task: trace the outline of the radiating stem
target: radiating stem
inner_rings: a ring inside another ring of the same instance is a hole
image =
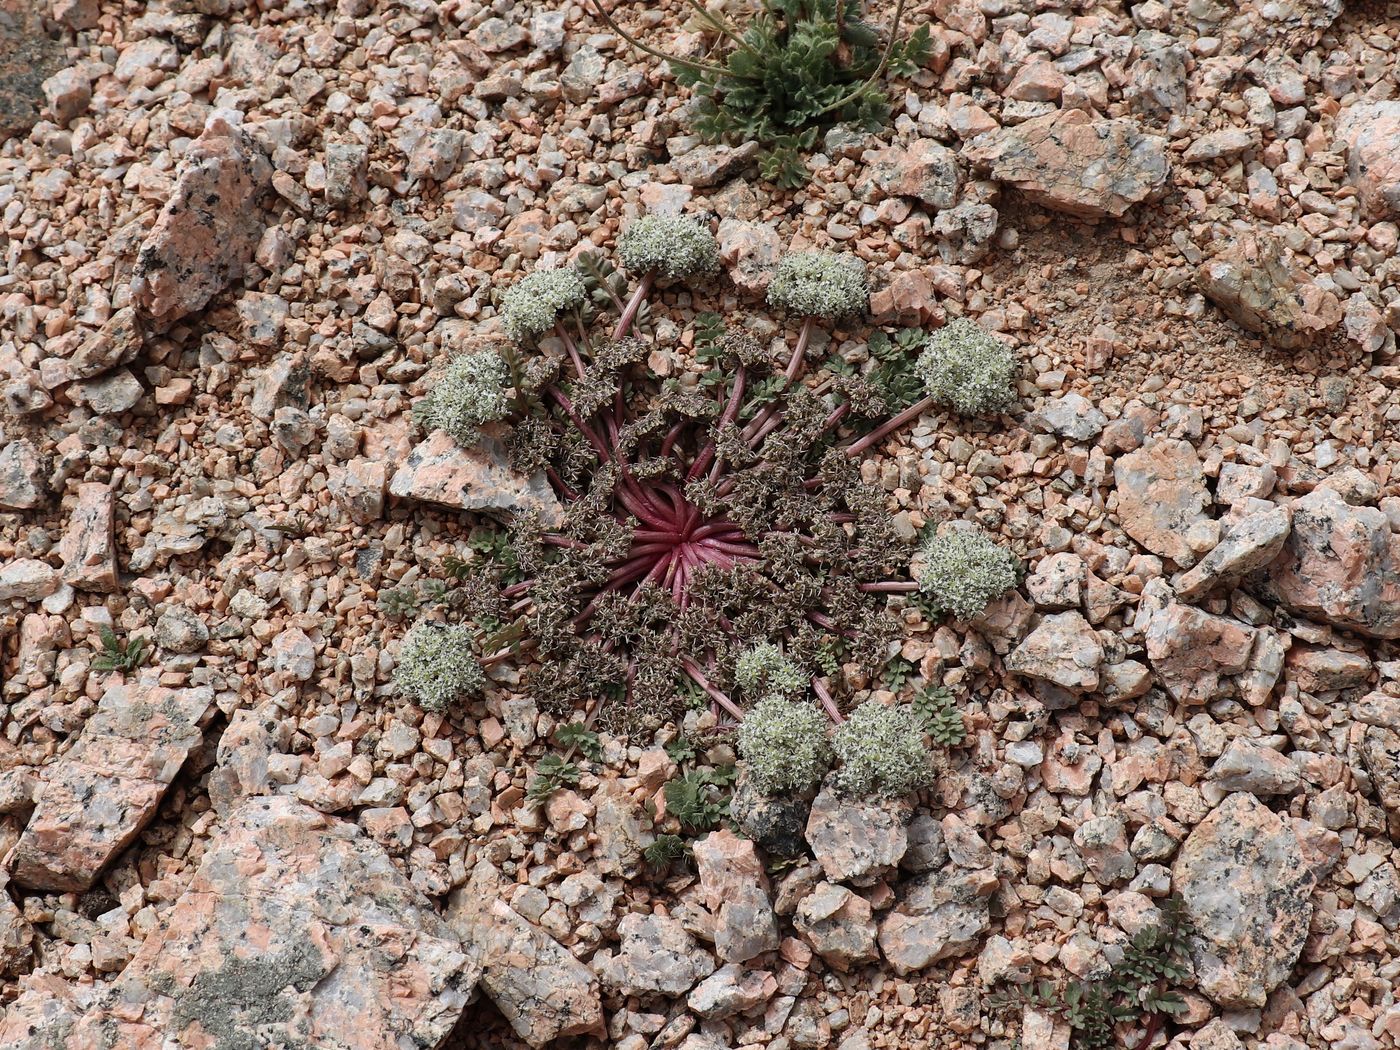
[[[561,320],[555,324],[555,332],[564,344],[567,353],[579,378],[585,378],[585,367],[574,341],[565,328]]]
[[[919,591],[919,584],[915,581],[884,581],[863,583],[858,585],[860,590],[869,593],[886,593],[890,594],[913,593]]]
[[[845,720],[833,698],[823,681],[819,678],[813,677],[811,683],[813,688],[824,708],[835,724],[841,725]]]
[[[889,434],[915,419],[934,404],[934,399],[930,396],[922,399],[882,425],[859,439],[845,449],[846,456],[856,456]]]
[[[743,720],[743,711],[725,694],[711,684],[700,669],[690,657],[683,657],[682,665],[686,672],[693,681],[723,708],[739,721]]]
[[[638,313],[650,290],[655,278],[655,271],[649,271],[642,279],[630,298],[618,322],[613,334],[613,341],[619,341],[626,337],[632,326]]]

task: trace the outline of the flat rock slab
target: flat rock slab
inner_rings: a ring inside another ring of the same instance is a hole
[[[1243,231],[1197,270],[1197,282],[1203,294],[1242,328],[1265,336],[1275,347],[1288,349],[1308,347],[1327,335],[1343,320],[1343,307],[1335,294],[1312,279],[1302,267],[1289,258],[1281,241],[1268,235]]]
[[[1173,890],[1184,900],[1186,912],[1197,933],[1192,951],[1199,990],[1224,1007],[1262,1007],[1268,996],[1292,972],[1307,939],[1312,910],[1311,895],[1317,879],[1307,864],[1293,825],[1245,792],[1228,795],[1192,832],[1183,845],[1172,872]]]
[[[1122,216],[1132,205],[1158,196],[1165,186],[1169,170],[1166,154],[1166,138],[1145,134],[1133,119],[1096,120],[1079,110],[1064,110],[978,135],[963,149],[963,156],[977,168],[990,171],[993,178],[1009,184],[1043,207],[1092,220]]]
[[[209,687],[175,690],[159,686],[153,676],[109,687],[72,748],[49,767],[28,826],[6,860],[15,883],[38,890],[81,891],[89,889],[105,866],[130,843],[154,815],[166,791],[203,734],[199,724],[212,703],[214,694]]]
[[[271,185],[272,167],[262,149],[242,130],[215,116],[189,149],[171,196],[141,248],[132,276],[131,291],[137,308],[158,327],[165,327],[201,308],[238,277],[253,255],[266,223],[258,204]]]
[[[385,1050],[439,1047],[458,1021],[480,974],[454,933],[377,845],[356,826],[321,814],[291,798],[255,798],[236,809],[208,847],[200,867],[161,930],[149,936],[117,982],[113,998],[89,1011],[60,1045],[65,1050],[259,1046]]]
[[[25,133],[36,123],[44,100],[43,81],[66,63],[62,43],[50,38],[44,30],[41,15],[44,5],[25,0],[0,0],[0,139]]]
[[[115,513],[115,498],[112,489],[104,483],[84,483],[78,486],[78,501],[58,549],[64,564],[63,575],[65,581],[78,589],[105,592],[117,590],[118,580],[114,535]]]
[[[1118,502],[1117,514],[1124,531],[1151,552],[1184,565],[1193,564],[1197,557],[1187,541],[1187,534],[1192,527],[1209,520],[1207,509],[1211,502],[1199,456],[1191,443],[1178,439],[1160,439],[1119,457],[1114,464],[1115,484]]]
[[[557,527],[563,523],[563,512],[542,470],[528,477],[511,468],[504,448],[498,440],[484,433],[477,445],[465,449],[444,431],[436,430],[424,441],[416,445],[388,483],[391,495],[435,503],[451,508],[508,518],[535,512],[545,526]]]

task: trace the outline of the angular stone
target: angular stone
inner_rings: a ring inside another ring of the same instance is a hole
[[[768,853],[780,857],[794,857],[806,852],[805,827],[810,811],[810,802],[801,797],[787,794],[774,796],[763,795],[746,775],[742,773],[730,802],[730,814],[741,832]]]
[[[632,878],[639,872],[644,849],[654,841],[654,833],[643,826],[642,815],[630,792],[616,780],[607,779],[602,781],[593,798],[595,809],[593,828],[598,840],[593,849],[592,867],[600,874]]]
[[[582,963],[537,925],[531,923],[499,899],[502,879],[499,872],[486,860],[478,863],[468,884],[450,895],[446,918],[459,935],[481,972],[481,987],[518,1034],[532,1047],[541,1047],[559,1038],[601,1031],[603,1016],[597,977]]]
[[[1186,602],[1195,601],[1217,587],[1233,584],[1273,561],[1282,550],[1291,528],[1292,515],[1288,507],[1261,501],[1237,502],[1223,522],[1223,534],[1219,543],[1194,566],[1177,579],[1175,587],[1178,598]]]
[[[1233,792],[1247,792],[1253,795],[1289,794],[1301,788],[1301,774],[1295,763],[1277,751],[1244,738],[1236,738],[1213,765],[1207,774],[1207,779],[1222,791]]]
[[[267,220],[258,203],[270,186],[272,167],[262,149],[242,130],[215,116],[190,147],[170,197],[139,252],[131,282],[132,299],[143,315],[162,328],[207,305],[210,300],[237,278],[253,256]]]
[[[87,891],[107,864],[131,843],[152,817],[187,756],[203,737],[199,723],[213,702],[213,691],[208,687],[174,690],[158,685],[154,673],[137,681],[109,686],[72,747],[45,770],[45,780],[28,826],[5,862],[16,883],[38,890]]]
[[[829,881],[872,881],[897,864],[907,848],[907,822],[910,816],[907,807],[892,803],[845,798],[828,786],[818,794],[812,805],[805,835],[815,857]]]
[[[1170,694],[1183,703],[1207,704],[1222,695],[1222,676],[1236,675],[1247,670],[1256,629],[1228,618],[1209,614],[1191,606],[1174,602],[1152,614],[1145,631],[1145,649],[1152,667]]]
[[[1186,913],[1197,933],[1192,950],[1199,989],[1223,1007],[1263,1007],[1269,993],[1286,980],[1301,953],[1308,934],[1315,877],[1304,861],[1302,850],[1291,824],[1245,792],[1228,795],[1192,832],[1180,850],[1172,871],[1173,890],[1184,900]]]
[[[879,959],[876,943],[877,931],[869,901],[844,886],[823,881],[810,893],[801,900],[794,915],[794,925],[823,959],[834,968],[844,972],[855,966]]]
[[[42,85],[45,79],[65,64],[65,51],[62,43],[45,33],[42,16],[46,5],[12,1],[0,4],[0,140],[25,134],[37,121],[44,96]]]
[[[481,440],[470,449],[462,448],[444,431],[436,430],[424,441],[416,446],[390,480],[389,490],[392,495],[436,503],[450,508],[478,512],[509,519],[521,514],[536,513],[546,527],[557,527],[563,523],[563,511],[543,472],[539,471],[527,478],[511,469],[503,445],[493,437],[483,434]]]
[[[76,400],[86,405],[97,416],[110,416],[119,415],[133,407],[145,392],[139,380],[128,370],[120,369],[87,381],[74,383],[70,390]]]
[[[959,957],[973,948],[981,934],[990,928],[989,898],[999,885],[995,874],[988,870],[971,871],[954,866],[947,866],[912,880],[903,886],[900,903],[881,923],[878,937],[879,945],[890,965],[902,976],[944,959]]]
[[[1115,816],[1102,816],[1086,819],[1075,832],[1073,841],[1094,880],[1102,887],[1129,880],[1136,874],[1136,863],[1130,852],[1124,822]]]
[[[1335,139],[1346,146],[1349,178],[1357,190],[1360,200],[1372,218],[1377,219],[1400,215],[1400,101],[1359,101],[1347,106],[1337,117]]]
[[[0,450],[0,511],[18,511],[31,510],[43,505],[48,495],[48,489],[44,461],[37,447],[30,441],[19,439],[6,443]]]
[[[700,980],[715,971],[715,960],[695,940],[678,919],[662,915],[629,913],[623,917],[617,928],[622,945],[615,956],[599,958],[596,968],[603,983],[627,995],[647,996],[658,995],[678,996],[685,994]]]
[[[723,145],[698,145],[678,157],[671,158],[670,166],[682,184],[697,189],[709,188],[723,183],[739,173],[756,159],[759,149],[759,143],[750,141],[738,147]]]
[[[70,372],[75,379],[87,379],[134,360],[142,350],[144,338],[140,319],[134,307],[127,307],[116,312],[100,329],[81,344],[69,362]]]
[[[1298,264],[1290,260],[1281,241],[1264,233],[1243,231],[1228,240],[1220,252],[1197,268],[1197,283],[1204,295],[1242,328],[1265,336],[1275,346],[1286,349],[1310,346],[1337,326],[1343,319],[1343,307],[1335,294],[1314,281]]]
[[[331,143],[326,145],[326,176],[325,195],[327,202],[337,207],[344,208],[355,203],[367,194],[368,148],[359,143]]]
[[[332,495],[345,510],[352,521],[361,525],[367,525],[380,519],[383,514],[386,487],[388,478],[386,465],[382,462],[359,457],[338,468],[330,468],[328,487]]]
[[[1096,120],[1080,109],[1059,110],[1013,127],[1006,127],[980,134],[964,147],[963,156],[977,168],[990,171],[992,178],[1011,184],[1031,200],[1047,208],[1092,220],[1122,216],[1132,205],[1158,196],[1166,184],[1169,168],[1164,137],[1144,134],[1134,119]]]
[[[1160,439],[1117,458],[1114,467],[1118,519],[1124,531],[1152,553],[1169,558],[1180,564],[1191,564],[1196,558],[1185,537],[1191,526],[1209,519],[1206,509],[1211,504],[1199,458],[1194,447],[1187,441],[1176,439]]]
[[[722,967],[699,984],[688,996],[686,1003],[690,1010],[700,1016],[712,1020],[719,1020],[753,1011],[777,994],[777,981],[771,973],[763,970],[747,970],[734,962]]]
[[[1049,399],[1033,418],[1035,423],[1049,432],[1080,442],[1090,442],[1103,431],[1108,422],[1106,416],[1088,399],[1077,393],[1071,393],[1062,397]]]
[[[930,138],[920,138],[907,147],[896,146],[867,155],[866,173],[886,196],[914,197],[934,210],[950,208],[956,203],[959,179],[956,156],[951,149]]]
[[[0,565],[0,601],[17,598],[29,601],[37,601],[49,596],[59,589],[61,580],[58,573],[45,562],[34,559],[15,559]]]
[[[1385,809],[1394,815],[1400,816],[1400,732],[1393,726],[1373,726],[1367,727],[1358,749],[1363,765],[1370,778],[1377,797]]]
[[[694,843],[693,854],[700,881],[700,894],[715,920],[715,952],[725,962],[743,962],[778,947],[780,938],[769,896],[768,880],[751,841],[742,838],[723,828]]]
[[[22,978],[18,983],[19,993],[0,1019],[0,1045],[9,1050],[68,1050],[72,1044],[67,1041],[75,1024],[96,997],[96,989],[93,985],[74,982],[55,974],[38,974]]]
[[[1078,611],[1070,611],[1045,616],[1032,633],[1025,638],[1006,660],[1007,670],[1020,675],[1050,682],[1065,689],[1078,690],[1092,690],[1098,687],[1101,667],[1105,656],[1103,645],[1093,629]]]
[[[247,800],[230,816],[206,851],[197,872],[157,933],[149,937],[120,977],[120,1001],[91,1011],[76,1025],[69,1047],[242,1046],[353,1047],[357,1050],[393,1050],[441,1046],[457,1022],[480,975],[456,935],[378,846],[353,824],[325,816],[289,797]]]
[[[1287,652],[1286,663],[1290,678],[1302,690],[1314,694],[1339,691],[1363,686],[1369,678],[1373,667],[1371,660],[1362,652],[1353,652],[1303,645],[1295,645]]]
[[[1259,589],[1295,613],[1379,638],[1400,638],[1400,533],[1393,532],[1383,511],[1350,505],[1334,488],[1323,485],[1294,501],[1292,530],[1279,557],[1258,575]]]
[[[65,126],[87,109],[92,99],[92,86],[90,78],[81,70],[74,66],[58,71],[43,81],[42,90],[49,109],[58,123]]]
[[[81,590],[109,592],[117,589],[118,581],[114,535],[115,501],[113,490],[105,483],[84,483],[78,486],[78,503],[71,515],[67,529],[58,547],[58,552],[64,564],[63,575],[65,582]]]
[[[1082,591],[1085,580],[1086,567],[1081,556],[1069,552],[1060,552],[1043,557],[1036,565],[1035,572],[1026,579],[1026,590],[1037,608],[1062,610],[1078,608],[1082,602]]]
[[[757,294],[765,292],[784,250],[784,244],[772,224],[742,221],[728,216],[721,221],[717,235],[721,258],[731,279],[744,293]]]

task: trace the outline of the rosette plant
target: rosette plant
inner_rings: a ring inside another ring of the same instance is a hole
[[[501,299],[502,321],[513,342],[499,349],[502,367],[456,365],[471,381],[437,384],[419,415],[426,421],[501,419],[511,428],[510,455],[517,470],[545,473],[563,510],[561,525],[522,517],[490,555],[455,564],[457,607],[477,629],[478,659],[483,666],[518,658],[529,667],[525,684],[543,707],[563,715],[583,706],[617,729],[661,721],[698,700],[739,721],[746,697],[813,695],[839,723],[854,691],[851,664],[872,675],[885,662],[898,627],[887,607],[891,594],[914,594],[920,586],[906,575],[910,551],[895,533],[884,494],[861,480],[860,455],[905,421],[919,388],[907,339],[861,370],[816,347],[822,326],[859,325],[868,297],[864,265],[851,255],[791,254],[777,268],[767,297],[786,314],[796,334],[775,354],[710,314],[668,348],[649,336],[652,291],[661,283],[700,282],[718,271],[718,250],[710,230],[689,218],[649,217],[633,223],[616,242],[622,270],[594,255],[581,256],[569,270],[542,270],[519,281]],[[658,376],[648,364],[656,350],[687,348],[693,367],[677,376]]]

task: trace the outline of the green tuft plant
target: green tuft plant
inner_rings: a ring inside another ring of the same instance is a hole
[[[946,529],[927,541],[922,550],[924,567],[919,577],[919,588],[929,609],[937,614],[950,613],[959,620],[967,620],[980,614],[989,603],[1017,584],[1017,563],[1013,555],[982,532],[969,529]]]
[[[915,367],[928,389],[930,400],[965,416],[1000,412],[1014,404],[1017,397],[1015,387],[1016,359],[1010,348],[968,318],[957,318],[931,335]]]
[[[507,362],[495,351],[485,350],[476,353],[460,355],[452,360],[441,379],[431,390],[428,396],[415,405],[415,415],[427,429],[443,429],[461,445],[471,445],[477,441],[480,426],[502,419],[509,412],[510,402],[505,390],[512,384]]]
[[[93,658],[92,667],[99,671],[116,671],[127,672],[141,666],[148,656],[149,644],[145,637],[132,637],[124,644],[111,628],[105,625],[99,625],[98,632],[103,649]]]
[[[882,47],[879,31],[862,20],[861,0],[763,0],[760,12],[742,30],[697,0],[686,0],[695,15],[694,27],[713,38],[715,49],[704,59],[667,55],[622,29],[602,6],[601,0],[592,0],[595,11],[617,33],[640,50],[670,62],[680,84],[692,89],[697,99],[694,129],[706,141],[757,142],[764,147],[759,164],[764,177],[788,189],[802,186],[811,176],[802,155],[814,148],[822,131],[842,122],[872,132],[889,123],[890,102],[879,82],[888,71],[898,76],[912,75],[928,59],[930,36],[927,24],[902,39],[899,32],[906,0],[897,0],[888,35]]]
[[[1186,1004],[1178,989],[1191,974],[1190,953],[1194,932],[1180,897],[1169,897],[1160,904],[1161,921],[1135,934],[1106,978],[1091,982],[1075,980],[1058,983],[1045,979],[1023,987],[1008,988],[991,999],[995,1008],[1029,1005],[1062,1018],[1071,1027],[1071,1045],[1077,1050],[1116,1050],[1120,1038],[1136,1034],[1138,1039],[1121,1043],[1135,1050],[1147,1050],[1170,1018],[1185,1011]]]
[[[760,792],[767,795],[806,791],[818,785],[830,767],[832,752],[827,737],[829,719],[817,708],[807,703],[790,701],[780,696],[769,696],[750,709],[739,728],[738,747],[751,780]]]
[[[598,734],[589,730],[583,722],[569,722],[559,727],[554,734],[554,739],[560,746],[577,751],[591,761],[596,762],[601,761],[603,752]]]
[[[535,806],[544,805],[556,791],[579,784],[581,773],[577,766],[558,755],[546,754],[537,764],[534,771],[535,775],[528,785],[524,798],[528,804]]]
[[[934,774],[929,755],[923,743],[924,727],[909,706],[890,707],[868,701],[854,710],[846,721],[838,726],[832,740],[833,749],[841,764],[835,775],[835,786],[844,794],[857,797],[892,798],[903,796],[931,784]]]
[[[403,620],[415,614],[421,605],[422,599],[416,590],[411,587],[401,587],[386,590],[380,593],[376,603],[379,611],[392,620]]]
[[[925,688],[916,693],[911,702],[914,712],[935,743],[945,747],[959,747],[966,739],[966,727],[961,714],[951,693],[945,686]]]
[[[397,686],[428,711],[442,712],[461,697],[479,694],[486,685],[485,673],[475,654],[475,634],[468,625],[452,625],[426,619],[414,626],[405,637],[400,648],[394,679]]]
[[[678,820],[684,830],[691,834],[703,834],[714,830],[729,817],[730,789],[735,777],[734,767],[721,767],[713,769],[702,768],[689,771],[677,778],[667,782],[664,789],[667,812]]]
[[[655,874],[664,874],[677,864],[691,856],[691,846],[679,835],[667,833],[655,836],[654,840],[642,850],[642,856],[645,863]]]

